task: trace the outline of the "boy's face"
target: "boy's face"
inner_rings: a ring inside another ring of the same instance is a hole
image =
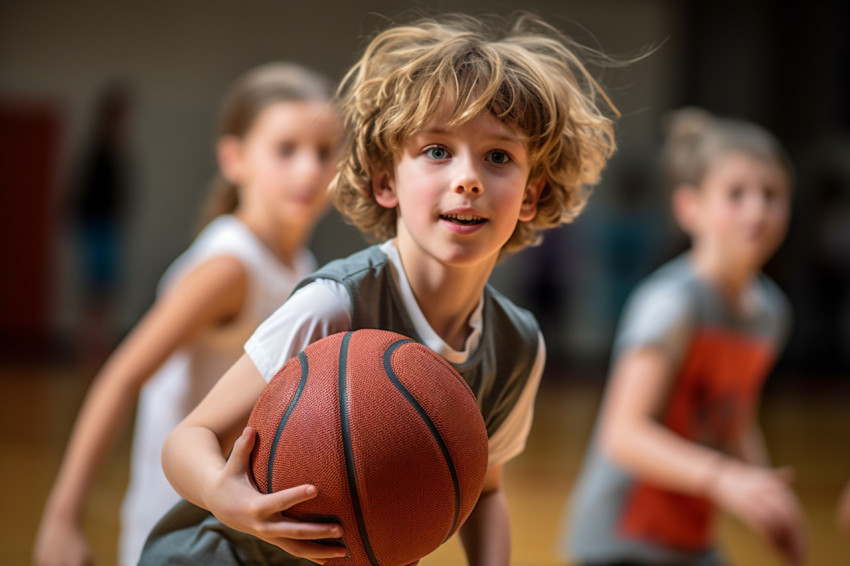
[[[501,249],[511,236],[519,220],[531,220],[536,213],[537,201],[544,182],[529,180],[530,164],[526,144],[521,135],[489,114],[482,114],[457,127],[448,130],[444,116],[438,115],[407,140],[394,159],[394,172],[375,175],[374,192],[380,205],[390,208],[397,207],[397,242],[400,248],[422,252],[447,265],[465,266],[485,262],[491,269],[497,260]]]
[[[700,186],[694,193],[694,210],[691,233],[696,242],[704,242],[718,250],[731,260],[737,259],[759,269],[776,250],[785,236],[790,212],[790,189],[788,176],[777,164],[740,152],[730,152],[719,157],[708,170]]]

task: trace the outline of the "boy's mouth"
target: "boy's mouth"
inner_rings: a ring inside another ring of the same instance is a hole
[[[441,214],[440,219],[456,224],[465,226],[481,224],[487,221],[487,219],[478,216],[466,214]]]

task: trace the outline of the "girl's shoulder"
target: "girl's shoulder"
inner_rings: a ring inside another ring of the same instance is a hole
[[[187,250],[185,255],[198,257],[202,259],[224,253],[235,256],[244,262],[250,260],[256,256],[262,256],[269,253],[258,239],[242,222],[232,215],[223,215],[218,217],[203,229]]]
[[[629,306],[644,305],[648,309],[657,308],[662,305],[674,306],[682,310],[692,310],[701,302],[701,295],[705,293],[705,287],[695,273],[686,255],[681,255],[664,264],[638,283],[630,295]]]
[[[159,284],[160,293],[169,288],[184,278],[197,267],[216,256],[225,255],[233,256],[244,265],[245,261],[240,253],[232,253],[234,248],[238,249],[242,247],[238,244],[246,238],[239,228],[241,223],[229,214],[218,217],[203,228],[186,249],[173,260],[160,279]]]
[[[247,276],[262,286],[268,286],[261,281],[266,281],[274,287],[273,282],[285,281],[287,286],[286,295],[290,292],[297,280],[313,271],[316,266],[315,258],[305,247],[296,257],[294,269],[282,264],[278,259],[239,219],[231,215],[221,215],[208,224],[198,235],[186,250],[172,262],[161,279],[160,288],[164,288],[172,284],[200,265],[217,257],[226,256],[234,258],[241,263]]]

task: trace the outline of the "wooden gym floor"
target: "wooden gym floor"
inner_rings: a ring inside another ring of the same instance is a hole
[[[59,463],[60,455],[87,384],[69,365],[53,363],[2,362],[0,370],[0,566],[22,566],[30,563],[30,549],[43,502]],[[563,510],[583,454],[601,394],[600,379],[562,379],[548,374],[538,398],[537,411],[527,450],[506,468],[507,491],[513,523],[513,564],[520,566],[564,565],[556,546]],[[775,463],[794,465],[797,475],[795,486],[804,506],[809,524],[810,555],[807,564],[815,566],[845,566],[850,564],[850,540],[838,534],[833,521],[835,503],[844,481],[850,477],[850,387],[818,391],[798,385],[768,390],[760,415]],[[121,447],[99,479],[89,507],[86,526],[98,565],[114,565],[118,510],[127,477],[130,432],[128,427]],[[737,566],[778,566],[782,563],[758,539],[732,519],[724,518],[719,528],[728,554]],[[464,564],[458,540],[452,540],[420,563],[424,566]]]

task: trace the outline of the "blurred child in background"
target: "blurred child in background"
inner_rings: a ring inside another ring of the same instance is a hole
[[[804,554],[803,515],[790,486],[790,470],[771,468],[756,416],[761,387],[789,333],[790,307],[781,290],[760,271],[784,239],[790,213],[792,170],[784,150],[770,133],[750,123],[715,118],[696,108],[673,113],[663,156],[676,220],[692,241],[690,250],[658,269],[638,286],[625,307],[613,349],[611,374],[587,459],[573,496],[565,550],[581,565],[724,565],[712,528],[716,508],[733,514],[765,538],[791,564],[801,564]]]
[[[131,120],[134,107],[134,90],[130,82],[115,80],[107,85],[99,96],[94,111],[91,137],[82,157],[76,176],[69,210],[72,214],[80,250],[79,260],[83,275],[83,288],[81,320],[77,337],[79,358],[84,371],[94,372],[115,346],[116,326],[113,315],[123,272],[122,262],[126,253],[124,228],[127,222],[132,190],[132,171],[130,149]]]
[[[305,246],[318,219],[326,209],[328,185],[334,174],[341,134],[340,121],[329,103],[332,90],[330,83],[316,73],[293,64],[273,63],[254,69],[239,79],[226,95],[221,112],[216,152],[220,169],[206,212],[209,223],[162,277],[157,301],[104,365],[91,387],[77,420],[57,478],[45,508],[35,547],[35,563],[39,566],[90,564],[90,551],[82,528],[86,503],[97,475],[139,396],[129,487],[122,508],[120,563],[124,566],[136,565],[145,538],[156,520],[179,499],[162,472],[159,455],[166,435],[198,403],[226,369],[241,355],[244,343],[259,324],[283,303],[298,281],[314,269],[315,260]]]

